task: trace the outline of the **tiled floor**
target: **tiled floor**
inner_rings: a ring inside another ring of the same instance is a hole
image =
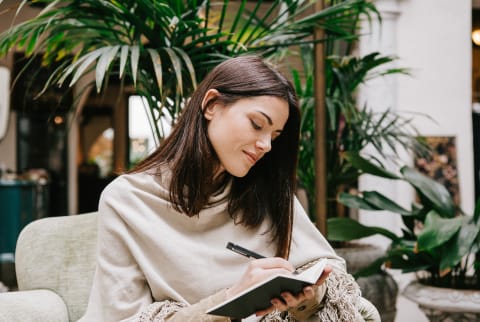
[[[391,271],[390,272],[396,281],[399,289],[399,295],[397,299],[397,313],[395,322],[428,322],[427,318],[422,311],[418,308],[417,304],[408,299],[401,294],[403,290],[414,277],[414,274],[403,274],[399,272]]]
[[[428,320],[415,303],[400,295],[397,300],[397,314],[395,322],[428,322]]]

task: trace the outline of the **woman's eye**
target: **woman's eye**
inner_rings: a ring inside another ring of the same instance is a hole
[[[256,121],[250,120],[251,122],[252,127],[256,130],[260,130],[261,128],[262,127],[255,122]]]

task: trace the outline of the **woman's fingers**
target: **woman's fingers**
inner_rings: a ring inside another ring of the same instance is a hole
[[[271,257],[269,258],[263,258],[251,261],[249,264],[249,266],[261,268],[266,269],[273,269],[273,268],[277,269],[282,268],[289,271],[289,272],[293,272],[295,270],[292,264],[286,260],[282,258],[278,257]]]
[[[327,265],[326,265],[323,272],[321,276],[317,281],[316,284],[318,286],[324,283],[325,281],[328,277],[331,272],[332,272],[333,268],[331,266]]]
[[[290,293],[291,292],[285,292],[281,293],[282,298],[284,301],[287,307],[292,308],[297,306],[306,299],[306,297],[303,291],[301,292],[295,296]]]
[[[315,285],[307,286],[303,288],[302,292],[301,292],[295,296],[288,292],[283,292],[281,295],[283,300],[277,299],[272,299],[272,305],[278,310],[284,311],[290,308],[294,308],[300,305],[306,300],[310,300],[314,298],[318,287],[325,282],[329,275],[332,271],[332,267],[327,265],[324,270],[321,276],[317,281]]]
[[[239,281],[233,285],[227,291],[227,296],[231,297],[238,293],[259,282],[266,279],[271,276],[278,274],[289,274],[295,270],[291,263],[282,258],[273,257],[271,258],[266,258],[258,259],[250,261],[244,274]]]
[[[275,310],[281,311],[285,311],[288,310],[288,305],[280,300],[281,299],[274,298],[276,299],[272,299],[271,302]]]
[[[312,286],[308,286],[303,289],[303,294],[305,295],[305,299],[309,300],[314,298],[315,296],[316,291],[316,287]]]
[[[254,284],[271,276],[277,274],[287,274],[293,272],[294,268],[289,262],[282,258],[274,257],[272,258],[265,258],[253,260],[250,262],[242,278],[237,283],[227,290],[227,295],[230,297]],[[294,295],[289,292],[284,292],[281,294],[281,298],[275,298],[271,300],[272,306],[263,310],[256,312],[256,316],[263,316],[275,310],[284,311],[298,306],[303,302],[314,298],[316,293],[317,286],[323,284],[332,270],[332,267],[327,265],[324,270],[321,276],[314,285],[305,287],[299,294]]]
[[[269,308],[255,312],[256,316],[263,316],[272,312],[276,310],[276,307],[273,305],[269,307]]]

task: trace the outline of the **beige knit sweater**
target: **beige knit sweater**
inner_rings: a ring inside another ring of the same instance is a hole
[[[210,207],[201,211],[198,216],[189,217],[174,210],[168,200],[168,174],[164,173],[161,177],[142,173],[123,175],[114,180],[103,192],[99,206],[97,265],[87,311],[81,321],[135,321],[149,319],[159,321],[229,321],[229,319],[203,314],[208,308],[225,300],[225,290],[241,277],[249,259],[227,250],[225,246],[230,241],[268,256],[274,256],[275,248],[270,242],[269,221],[255,229],[248,229],[241,225],[235,224],[226,211],[228,187],[211,198]],[[295,200],[295,214],[291,249],[289,261],[296,267],[315,259],[324,257],[329,258],[337,277],[345,277],[344,261],[335,254],[333,250],[306,215],[299,203]]]

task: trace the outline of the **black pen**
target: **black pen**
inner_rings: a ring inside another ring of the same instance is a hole
[[[231,242],[227,242],[226,248],[246,257],[251,258],[259,259],[263,258],[267,258],[264,256],[247,249],[235,244]],[[295,275],[299,274],[299,270],[295,270],[295,271],[291,273]]]
[[[265,256],[259,254],[242,247],[237,245],[230,242],[227,243],[226,248],[244,256],[250,258],[260,259],[261,258],[265,258]]]

